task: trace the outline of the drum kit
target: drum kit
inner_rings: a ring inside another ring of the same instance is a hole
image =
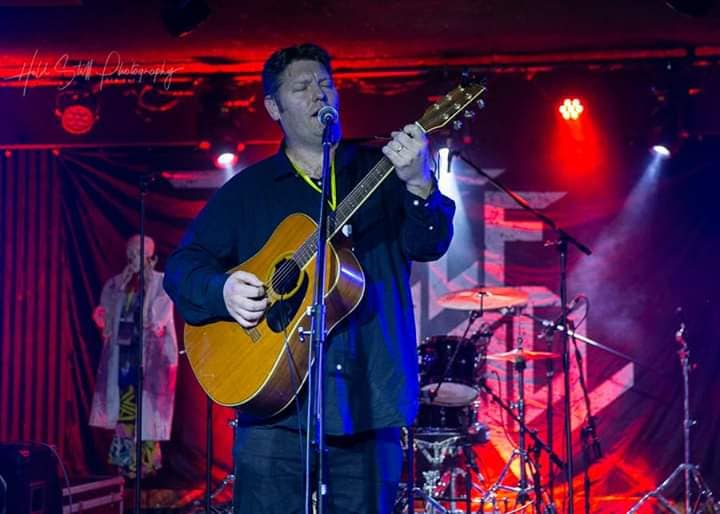
[[[534,439],[534,449],[547,451],[554,463],[563,468],[563,462],[525,425],[525,369],[528,362],[559,358],[560,354],[523,349],[521,338],[516,348],[505,352],[488,354],[488,347],[494,332],[528,304],[528,295],[520,290],[505,287],[468,289],[446,294],[437,300],[443,308],[469,312],[468,324],[463,336],[435,336],[427,338],[418,346],[419,376],[421,395],[419,412],[415,425],[405,430],[403,443],[406,453],[408,474],[403,496],[398,498],[395,513],[415,513],[416,500],[422,500],[424,514],[438,514],[534,512],[538,514],[555,514],[556,509],[541,486],[538,459],[531,459],[526,444],[526,437]],[[519,426],[517,445],[494,483],[489,484],[476,463],[473,447],[489,442],[488,426],[480,421],[481,397],[492,398]],[[518,400],[508,406],[485,382],[487,361],[511,363],[517,375],[518,385]],[[480,329],[469,335],[474,322],[489,311],[498,311],[503,314],[496,322],[482,323]],[[519,461],[519,481],[509,486],[509,472],[514,462]]]

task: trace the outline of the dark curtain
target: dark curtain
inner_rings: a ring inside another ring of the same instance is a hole
[[[111,432],[87,426],[102,341],[90,317],[106,280],[121,271],[126,262],[125,241],[139,230],[139,179],[147,170],[132,164],[127,152],[84,152],[16,151],[1,158],[1,194],[3,210],[0,240],[3,250],[0,266],[3,288],[0,306],[0,384],[0,442],[31,441],[56,445],[72,475],[111,472],[106,459]],[[181,357],[172,442],[163,443],[164,467],[158,479],[170,478],[188,487],[201,481],[204,454],[205,428],[204,418],[196,414],[205,410],[204,396],[191,375],[186,362]],[[168,186],[153,185],[146,197],[146,232],[155,239],[162,271],[164,259],[179,240],[186,225],[204,203],[205,193],[180,194]],[[225,418],[230,415],[216,406],[217,438],[231,440]],[[224,474],[229,465],[229,443],[218,447],[216,475]],[[183,331],[178,319],[178,332]]]
[[[77,404],[73,399],[75,394],[76,362],[73,318],[68,316],[75,302],[66,250],[66,236],[62,222],[63,208],[61,171],[57,160],[48,152],[16,152],[5,154],[0,161],[0,200],[2,204],[2,219],[0,230],[2,292],[0,307],[0,356],[0,440],[39,440],[54,444],[62,451],[72,448],[77,449],[80,462],[84,461],[82,444],[75,430],[67,430],[77,426]]]

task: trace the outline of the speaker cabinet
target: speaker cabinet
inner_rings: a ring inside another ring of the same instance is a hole
[[[45,446],[21,443],[0,444],[0,474],[7,484],[6,509],[6,514],[61,514],[61,490],[57,473],[57,462],[51,450]]]

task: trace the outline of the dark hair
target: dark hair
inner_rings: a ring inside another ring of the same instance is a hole
[[[271,96],[278,92],[280,85],[280,76],[291,63],[295,61],[304,60],[315,61],[320,63],[325,67],[329,74],[332,74],[331,65],[331,59],[326,50],[319,46],[311,43],[305,43],[281,49],[273,53],[267,60],[264,65],[262,73],[262,81],[265,96]]]

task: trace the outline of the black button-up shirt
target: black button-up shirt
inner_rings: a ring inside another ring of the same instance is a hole
[[[426,200],[409,193],[395,173],[391,174],[350,220],[352,246],[365,274],[366,286],[363,298],[358,307],[329,334],[326,347],[325,424],[327,434],[341,435],[388,427],[408,426],[414,421],[419,400],[415,328],[410,286],[410,261],[432,261],[443,255],[451,241],[454,203],[436,189]],[[317,221],[320,194],[296,174],[282,147],[278,153],[244,170],[217,191],[190,227],[177,250],[168,259],[164,285],[183,318],[194,325],[229,317],[222,294],[227,270],[248,259],[260,250],[278,224],[291,213],[304,213]],[[341,201],[382,156],[380,151],[341,143],[335,157],[337,197]],[[298,408],[305,413],[307,393],[303,391],[297,405],[292,405],[273,419],[258,422],[294,428],[305,425],[305,415],[297,416]]]

